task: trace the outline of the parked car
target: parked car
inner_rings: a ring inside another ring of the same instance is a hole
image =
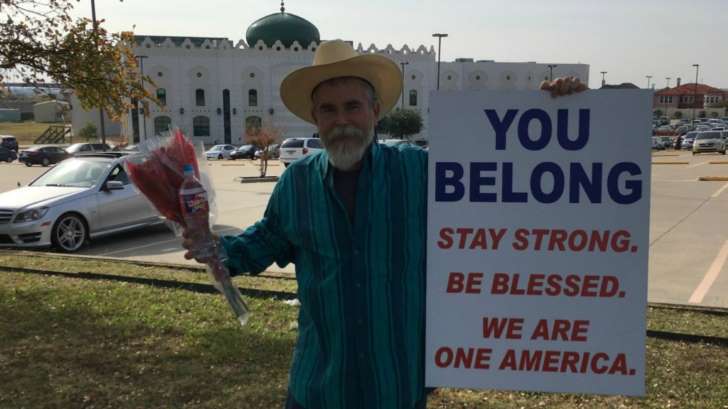
[[[278,144],[272,144],[267,148],[270,153],[269,155],[269,159],[278,159],[280,155],[280,145]],[[258,149],[255,153],[255,157],[258,158],[262,157],[263,151],[262,149]]]
[[[35,164],[46,166],[60,162],[71,156],[66,150],[56,146],[35,146],[20,152],[17,159],[29,167]]]
[[[8,135],[0,135],[0,146],[4,147],[10,150],[17,152],[19,148],[17,140],[14,136]]]
[[[722,137],[721,133],[716,131],[709,131],[707,132],[701,132],[697,135],[692,148],[693,155],[706,152],[716,152],[726,155],[726,143]]]
[[[308,155],[316,153],[323,150],[320,139],[317,137],[311,137],[307,138],[289,138],[283,141],[280,148],[280,160],[286,168],[293,162]]]
[[[74,156],[80,154],[106,152],[112,151],[112,147],[105,143],[77,143],[71,145],[65,149],[70,155]]]
[[[665,149],[665,148],[662,143],[658,137],[652,137],[651,139],[652,145],[652,149],[655,150],[661,150]]]
[[[697,131],[692,131],[690,132],[689,132],[684,136],[681,148],[687,150],[693,149],[692,148],[694,140],[698,133]]]
[[[666,136],[662,136],[661,138],[660,136],[660,142],[661,142],[664,149],[672,149],[674,142],[674,141],[673,137]]]
[[[0,246],[19,247],[42,247],[53,246],[64,252],[75,252],[92,239],[111,234],[139,228],[164,222],[149,202],[131,184],[122,166],[123,154],[94,154],[70,158],[44,173],[26,186],[0,194]]]
[[[231,159],[235,160],[236,159],[254,159],[256,150],[255,146],[250,144],[246,145],[243,145],[234,150],[231,154]]]
[[[236,147],[232,145],[226,144],[219,144],[221,145],[216,145],[212,147],[212,148],[205,152],[207,159],[219,159],[217,160],[226,159],[231,159],[231,156]]]
[[[10,163],[17,159],[17,155],[15,151],[7,148],[3,146],[0,146],[0,161],[6,162]]]

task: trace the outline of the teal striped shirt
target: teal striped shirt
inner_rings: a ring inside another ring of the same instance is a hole
[[[427,180],[427,152],[407,145],[394,148],[374,143],[364,158],[357,184],[354,223],[350,222],[345,208],[334,189],[332,168],[325,152],[309,156],[292,164],[282,175],[273,192],[263,219],[237,236],[225,236],[221,240],[229,258],[227,264],[233,274],[261,272],[274,262],[282,267],[291,262],[295,263],[300,303],[298,339],[290,372],[289,389],[295,400],[308,409],[356,409],[395,408],[410,409],[424,397],[424,352]]]

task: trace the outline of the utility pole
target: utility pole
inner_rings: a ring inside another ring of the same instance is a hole
[[[146,105],[142,99],[142,104],[143,114],[142,112],[143,132],[144,140],[147,141],[147,129],[146,122],[147,110]],[[144,90],[144,68],[143,63],[144,59],[148,58],[148,56],[141,55],[136,57],[139,61],[140,65],[141,81],[141,86]]]
[[[431,35],[438,38],[438,51],[437,72],[437,85],[436,89],[439,90],[440,86],[440,75],[441,53],[441,42],[443,37],[448,37],[448,34],[442,33],[435,33]]]
[[[647,78],[647,89],[651,88],[650,87],[650,81],[652,77],[652,75],[648,75],[644,76]]]
[[[605,76],[607,73],[607,71],[602,71],[600,72],[602,76],[602,86],[605,86],[606,84]]]
[[[550,71],[549,75],[550,81],[553,81],[553,68],[555,68],[559,66],[555,64],[548,64],[547,67],[548,67]]]
[[[402,73],[402,83],[401,104],[401,109],[404,109],[405,87],[404,88],[405,81],[405,66],[409,64],[409,62],[400,62]]]
[[[697,103],[697,88],[698,82],[699,64],[694,64],[691,66],[695,67],[696,71],[695,81],[694,88],[692,112],[692,120],[694,123],[695,117],[695,107]]]
[[[106,143],[105,123],[104,118],[104,111],[102,107],[99,107],[99,114],[100,128],[101,142]],[[91,0],[92,18],[93,27],[94,35],[96,39],[97,47],[98,45],[98,25],[96,17],[95,6],[95,1]]]

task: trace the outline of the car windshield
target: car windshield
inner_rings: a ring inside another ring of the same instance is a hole
[[[224,149],[224,145],[215,145],[209,150],[212,151],[222,151]]]
[[[249,150],[253,148],[253,145],[243,145],[238,148],[239,151],[245,151]]]
[[[106,171],[111,165],[107,162],[79,159],[69,159],[60,163],[29,185],[32,186],[50,186],[73,187],[91,187],[97,185],[101,180]]]
[[[282,145],[280,146],[283,148],[299,148],[303,147],[303,143],[304,143],[303,139],[291,139],[284,141]]]
[[[707,133],[702,133],[697,136],[697,139],[701,140],[710,139],[719,139],[720,137],[720,133],[718,132],[705,132]]]

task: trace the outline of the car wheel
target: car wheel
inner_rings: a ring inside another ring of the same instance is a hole
[[[726,150],[724,150],[720,152],[722,155],[726,155]]]
[[[46,167],[49,166],[50,162],[48,158],[43,158],[42,162],[42,166]]]
[[[25,164],[27,167],[31,167],[32,165],[33,164],[29,162],[25,162]]]
[[[13,161],[13,158],[9,156],[6,160],[9,164],[10,163]]]
[[[53,245],[61,251],[70,253],[78,251],[88,239],[88,230],[85,221],[77,214],[70,213],[63,215],[57,220],[52,229],[51,236]]]

